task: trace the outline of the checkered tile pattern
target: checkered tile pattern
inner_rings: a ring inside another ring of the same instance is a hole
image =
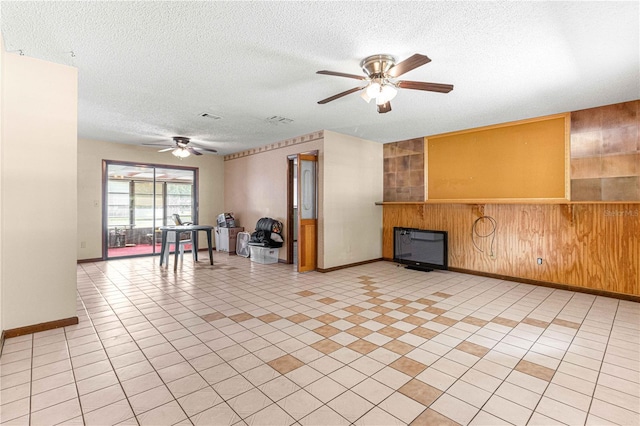
[[[130,259],[78,265],[78,325],[7,340],[0,362],[0,419],[3,424],[71,424],[386,425],[611,424],[640,425],[640,306],[636,303],[444,271],[425,273],[402,269],[387,261],[326,273],[296,274],[289,264],[260,265],[243,258],[215,253],[215,266],[184,261],[177,273],[157,266],[157,258]]]

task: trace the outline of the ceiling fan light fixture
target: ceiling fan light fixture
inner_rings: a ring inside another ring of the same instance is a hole
[[[189,156],[190,154],[190,152],[184,147],[179,147],[175,149],[172,152],[173,155],[181,159],[181,158],[185,158]]]
[[[365,76],[344,73],[325,70],[317,71],[317,74],[329,75],[354,79],[365,82],[366,86],[355,87],[319,101],[318,104],[325,104],[353,93],[360,92],[362,99],[369,103],[372,99],[376,100],[378,114],[391,111],[390,101],[395,98],[398,89],[408,89],[444,93],[448,93],[453,89],[453,85],[418,81],[399,80],[399,77],[432,61],[425,55],[417,53],[398,63],[393,56],[384,54],[372,55],[367,57],[361,61],[360,65]]]
[[[380,96],[381,97],[385,98],[385,103],[394,99],[397,94],[397,89],[391,84],[387,83],[382,86]]]
[[[366,94],[369,98],[374,99],[378,97],[380,93],[381,87],[380,83],[374,81],[369,84],[369,85],[366,90]]]

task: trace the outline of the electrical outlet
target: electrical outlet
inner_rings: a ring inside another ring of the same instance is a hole
[[[84,241],[80,242],[80,248],[86,248],[86,243],[87,242]]]
[[[538,265],[542,265],[543,263],[543,259],[541,258],[537,258],[537,263]]]

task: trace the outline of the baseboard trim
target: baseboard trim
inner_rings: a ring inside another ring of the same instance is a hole
[[[10,329],[3,331],[3,338],[9,338],[16,337],[29,334],[55,329],[66,326],[75,325],[79,323],[78,316],[47,322],[27,326]]]
[[[349,264],[333,267],[324,269],[322,268],[317,268],[316,271],[321,273],[325,273],[334,271],[353,267],[377,262],[384,260],[383,258],[375,258],[377,259],[373,259],[365,261],[357,262]]]
[[[640,296],[595,289],[544,281],[509,276],[497,274],[450,267],[449,270],[457,272],[480,276],[528,284],[557,289],[589,294],[599,296],[607,297],[636,302],[640,302]]]
[[[104,260],[101,258],[93,258],[91,259],[79,259],[77,260],[77,264],[87,263],[100,262]]]
[[[3,346],[4,348],[5,336],[5,331],[2,331],[1,335],[0,336],[0,357],[2,356]]]
[[[463,273],[471,275],[481,276],[515,282],[541,286],[557,289],[589,294],[606,297],[635,302],[640,302],[640,296],[603,290],[595,289],[564,284],[531,279],[504,275],[455,267],[449,267],[448,270],[455,272]],[[394,262],[393,259],[384,258],[385,261]]]

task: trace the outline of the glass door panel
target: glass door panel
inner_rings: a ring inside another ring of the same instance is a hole
[[[149,254],[154,254],[153,211],[153,203],[154,167],[109,164],[107,168],[107,208],[106,245],[107,258]]]
[[[196,192],[195,169],[184,169],[162,168],[151,165],[135,165],[107,162],[105,192],[105,251],[107,259],[128,256],[159,254],[161,250],[161,235],[158,228],[165,225],[174,225],[172,214],[178,214],[183,222],[196,222]]]

